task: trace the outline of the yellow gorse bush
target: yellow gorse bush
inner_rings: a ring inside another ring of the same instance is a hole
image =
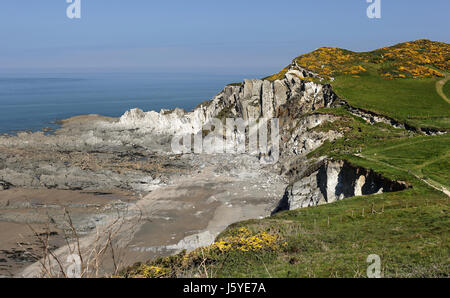
[[[164,268],[156,266],[145,265],[141,265],[133,276],[133,278],[158,278],[165,277],[168,273],[170,271],[166,268]]]
[[[347,74],[356,75],[361,74],[367,71],[362,64],[369,63],[377,65],[381,65],[380,74],[384,77],[389,79],[410,77],[415,78],[422,78],[439,77],[444,76],[441,72],[435,69],[446,70],[450,69],[450,45],[445,43],[435,42],[427,40],[417,40],[419,41],[407,42],[391,47],[384,48],[370,52],[363,52],[359,53],[341,49],[327,47],[318,49],[310,53],[298,57],[294,60],[297,64],[310,70],[325,78],[329,78],[338,75]]]
[[[222,239],[212,244],[209,248],[213,250],[217,250],[221,252],[227,252],[231,250],[236,250],[246,252],[250,251],[269,250],[275,250],[279,249],[279,237],[265,232],[261,232],[254,235],[246,228],[240,228],[235,235],[229,236]]]
[[[254,234],[248,229],[243,227],[236,230],[232,231],[230,236],[227,236],[218,240],[214,243],[208,246],[199,248],[191,252],[184,255],[182,262],[183,266],[187,267],[191,264],[196,262],[201,259],[213,259],[221,255],[233,252],[249,252],[276,251],[287,245],[287,243],[281,239],[281,237],[277,235],[265,232],[261,232]]]
[[[213,263],[224,258],[226,254],[234,252],[247,253],[254,253],[266,251],[276,251],[281,249],[288,244],[278,235],[265,232],[253,233],[248,228],[240,228],[230,232],[232,233],[228,236],[222,238],[209,246],[198,248],[189,253],[180,254],[176,256],[163,258],[148,264],[144,264],[140,265],[135,269],[127,274],[127,277],[136,278],[160,278],[176,276],[176,272],[182,272],[200,264]]]
[[[354,55],[355,53],[341,49],[336,48],[324,47],[313,52],[296,58],[297,64],[305,67],[323,77],[328,78],[338,74],[357,74],[366,71],[361,65],[355,65],[360,59]]]

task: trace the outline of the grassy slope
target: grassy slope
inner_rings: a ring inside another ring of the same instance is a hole
[[[441,277],[450,275],[450,237],[449,197],[427,184],[450,187],[450,135],[426,136],[380,124],[370,125],[341,108],[319,110],[314,113],[329,113],[341,116],[340,120],[333,123],[324,123],[315,130],[339,130],[345,134],[343,138],[325,144],[310,154],[310,158],[327,155],[333,158],[346,160],[356,165],[372,169],[392,179],[401,180],[411,184],[414,188],[399,192],[350,198],[330,204],[279,213],[271,218],[235,223],[219,236],[217,240],[225,239],[243,226],[256,234],[262,232],[274,235],[283,240],[286,246],[268,247],[245,252],[235,249],[222,252],[212,247],[202,248],[190,254],[182,254],[172,257],[149,262],[153,267],[142,265],[129,270],[126,276],[133,276],[135,272],[149,271],[148,276],[154,277],[156,272],[165,272],[155,276],[173,276],[181,271],[190,276],[229,277],[361,277],[366,276],[368,254],[377,254],[381,257],[383,277]],[[329,50],[324,50],[318,58],[308,53],[304,61],[311,61],[317,73],[324,69],[336,78],[332,84],[338,95],[344,98],[352,105],[397,119],[416,127],[449,129],[450,105],[437,95],[435,87],[437,77],[412,78],[417,75],[414,67],[419,66],[421,73],[429,74],[430,70],[419,64],[411,66],[407,57],[401,52],[398,62],[391,55],[388,62],[379,59],[392,52],[404,51],[403,45],[360,54],[347,51],[332,50],[333,56],[329,57]],[[434,69],[445,68],[449,60],[442,60],[439,50],[442,44],[432,44],[430,50],[435,60]],[[413,43],[413,48],[430,46],[428,41]],[[332,73],[342,65],[348,73]],[[276,79],[284,75],[285,70],[267,79]],[[450,86],[448,82],[444,87],[444,92],[450,95]],[[327,59],[331,62],[323,68],[320,64]],[[354,74],[360,64],[365,70]],[[448,45],[444,44],[444,52],[448,55]],[[408,71],[401,71],[403,65]],[[420,57],[419,62],[426,58]]]
[[[370,52],[357,53],[345,51],[322,54],[325,58],[325,68],[335,77],[335,81],[331,82],[336,93],[342,98],[347,100],[351,105],[393,118],[401,122],[417,128],[450,129],[450,105],[443,100],[436,91],[436,82],[442,79],[450,66],[450,45],[426,40],[419,40],[412,42],[404,43]],[[317,64],[313,58],[299,56],[298,61],[312,62],[313,67]],[[345,61],[343,68],[334,62],[337,58]],[[362,71],[351,71],[357,67],[361,67]],[[326,60],[329,56],[330,62]]]
[[[360,119],[340,109],[321,109],[315,113],[331,113],[345,116],[336,122],[323,125],[315,129],[324,131],[340,127],[346,136],[333,142],[328,142],[310,154],[310,158],[326,155],[336,159],[344,159],[359,164],[361,159],[367,161],[361,166],[376,168],[385,175],[398,180],[403,178],[381,170],[380,166],[387,165],[417,177],[430,180],[433,185],[450,188],[450,166],[449,162],[450,154],[450,135],[425,136],[393,128],[385,124],[368,125]]]
[[[298,64],[317,73],[333,86],[335,92],[353,106],[391,117],[401,122],[417,128],[445,129],[450,130],[450,106],[436,92],[436,82],[444,77],[450,66],[450,44],[434,42],[427,40],[418,40],[368,52],[356,52],[335,48],[322,48],[294,59]],[[288,68],[284,68],[281,72],[265,78],[269,81],[283,78]]]
[[[435,87],[437,79],[433,78],[415,79],[385,79],[372,72],[369,72],[356,78],[348,75],[337,77],[335,83],[333,84],[335,92],[342,98],[346,99],[350,105],[372,111],[378,114],[385,115],[414,127],[436,128],[450,129],[450,105],[443,100],[437,93]]]
[[[244,252],[236,250],[220,253],[208,247],[189,254],[183,254],[150,262],[146,265],[137,265],[124,276],[133,276],[136,271],[140,273],[150,271],[149,277],[169,277],[181,272],[185,276],[208,277],[365,277],[368,264],[365,262],[369,254],[378,254],[381,259],[382,277],[444,277],[449,275],[449,247],[448,228],[450,224],[449,215],[448,198],[436,191],[420,187],[402,192],[346,199],[332,204],[283,212],[264,220],[253,220],[237,223],[229,227],[218,239],[225,239],[243,226],[255,233],[263,232],[280,237],[288,244],[276,249],[266,249]],[[165,274],[155,275],[157,271]],[[157,270],[147,270],[153,267]]]
[[[446,135],[432,137],[428,136],[419,137],[397,140],[393,142],[387,142],[380,147],[377,147],[366,150],[363,155],[370,159],[380,162],[387,163],[391,165],[411,172],[422,178],[434,180],[446,187],[450,189],[450,137],[447,133]]]
[[[230,230],[242,226],[258,231],[264,230],[280,235],[287,240],[288,246],[275,254],[259,253],[260,258],[247,259],[243,255],[240,260],[225,265],[217,276],[230,277],[253,277],[257,276],[272,277],[361,277],[366,276],[366,257],[371,254],[378,254],[382,261],[382,274],[386,277],[395,277],[448,276],[450,270],[448,260],[449,250],[448,233],[449,217],[448,200],[435,191],[421,190],[409,190],[404,192],[348,199],[333,204],[284,212],[265,220],[243,222],[232,226]]]
[[[448,97],[446,98],[450,98],[450,81],[446,81],[448,82],[444,85],[443,90],[444,94]]]

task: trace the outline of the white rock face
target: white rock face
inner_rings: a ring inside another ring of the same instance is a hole
[[[289,103],[301,108],[304,112],[331,105],[336,98],[329,87],[325,90],[323,85],[304,81],[293,75],[286,75],[285,79],[273,81],[259,80],[245,80],[241,85],[230,85],[211,100],[188,113],[180,109],[176,109],[172,111],[164,110],[158,113],[154,111],[147,112],[137,109],[128,110],[120,119],[119,123],[103,123],[103,129],[136,129],[143,133],[163,134],[167,135],[196,133],[201,130],[202,126],[215,117],[224,118],[230,118],[257,119],[261,117],[268,118],[278,117],[280,107]]]
[[[289,198],[289,202],[288,200],[290,210],[324,204],[323,196],[320,191],[320,188],[317,187],[317,179],[313,176],[305,177],[305,178],[294,183],[290,189]]]
[[[281,105],[286,104],[289,93],[289,90],[286,84],[279,80],[277,80],[273,83],[274,101],[274,106],[276,111]]]
[[[288,141],[283,144],[283,151],[285,156],[295,156],[308,154],[322,145],[325,140],[331,141],[342,136],[343,135],[333,131],[327,132],[318,132],[310,130],[324,123],[337,121],[335,120],[339,119],[335,116],[323,114],[314,114],[292,122],[291,125],[295,125],[295,129],[288,130],[289,137]]]
[[[209,245],[214,242],[215,238],[216,238],[217,234],[213,234],[209,231],[205,231],[200,233],[189,236],[186,237],[174,245],[170,245],[166,247],[167,249],[174,250],[180,250],[185,249],[189,252],[195,250],[196,248]]]
[[[349,197],[387,192],[397,191],[405,189],[407,186],[401,183],[387,179],[369,170],[355,167],[343,161],[333,161],[325,160],[321,166],[311,174],[300,179],[287,188],[284,198],[283,208],[289,210],[329,203]]]
[[[341,164],[328,164],[326,168],[326,177],[318,177],[318,179],[322,184],[326,178],[326,186],[325,190],[326,192],[325,196],[327,203],[331,203],[337,200],[344,198],[344,193],[342,192],[337,192],[338,186],[341,181],[340,173],[342,169],[342,168]]]
[[[366,177],[363,175],[361,175],[357,180],[355,184],[355,196],[361,196],[362,194],[362,188],[366,181]],[[381,190],[382,192],[382,187]]]
[[[114,124],[121,128],[128,129],[141,129],[150,133],[161,134],[190,133],[194,133],[201,129],[201,124],[207,121],[207,115],[203,109],[197,109],[191,113],[186,114],[184,111],[177,109],[171,113],[163,110],[159,113],[155,112],[156,111],[144,112],[139,109],[133,109],[126,112],[120,119],[119,124]]]
[[[271,118],[275,117],[275,108],[276,108],[280,107],[276,105],[276,101],[274,97],[274,88],[275,88],[274,84],[268,81],[264,81],[263,83],[262,90],[262,110],[263,112],[262,116],[266,118]]]

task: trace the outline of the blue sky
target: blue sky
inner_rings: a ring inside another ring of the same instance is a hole
[[[366,18],[367,0],[257,0],[182,0],[153,1],[149,0],[82,0],[82,19],[72,21],[66,17],[66,0],[0,0],[0,70],[45,69],[134,70],[180,72],[224,72],[235,73],[244,72],[272,73],[287,65],[294,57],[322,46],[336,46],[358,51],[369,50],[404,41],[424,38],[449,42],[450,36],[450,0],[382,0],[382,18],[378,20]]]

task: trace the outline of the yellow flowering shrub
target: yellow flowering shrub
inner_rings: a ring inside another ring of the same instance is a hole
[[[132,277],[135,278],[159,278],[166,277],[170,270],[166,268],[163,268],[158,266],[154,266],[146,265],[144,264],[139,267],[133,275]]]
[[[176,277],[178,272],[182,272],[190,268],[204,264],[211,264],[225,258],[227,254],[234,252],[246,253],[250,252],[254,253],[266,251],[276,251],[286,246],[286,242],[282,240],[280,236],[265,232],[253,233],[248,228],[241,228],[231,231],[230,235],[222,238],[209,246],[198,248],[189,253],[184,253],[174,256],[163,258],[152,262],[151,265],[147,264],[139,265],[124,275],[131,278],[153,278]]]
[[[368,62],[368,59],[361,60],[357,53],[341,49],[328,47],[324,47],[310,53],[301,56],[296,59],[297,64],[306,68],[316,73],[325,78],[329,78],[339,74],[356,74],[367,71],[366,69],[360,65],[355,65],[355,63],[364,62]]]
[[[276,251],[279,247],[279,237],[265,232],[260,232],[254,235],[246,228],[240,228],[235,235],[229,236],[222,239],[216,242],[210,246],[210,249],[215,250],[222,252],[227,252],[231,250],[236,250],[245,252],[252,251],[267,250],[271,250]]]
[[[382,61],[399,61],[398,70],[402,67],[408,72],[413,66],[424,65],[430,65],[436,68],[445,70],[450,68],[450,45],[445,43],[438,42],[434,42],[427,40],[418,40],[416,41],[403,43],[392,47],[384,48],[379,51],[383,53],[383,57]],[[433,75],[437,73],[429,72]]]
[[[328,78],[344,74],[359,75],[367,71],[361,64],[370,63],[378,66],[381,76],[389,79],[400,78],[421,78],[440,77],[445,76],[441,72],[435,69],[446,70],[450,69],[450,45],[446,43],[434,42],[427,40],[417,40],[396,45],[369,52],[354,52],[337,48],[326,47],[318,49],[310,53],[298,57],[294,60],[297,64],[314,72],[324,78]]]
[[[315,80],[311,77],[296,76],[300,79],[306,81],[312,82]]]
[[[289,67],[285,67],[278,73],[272,75],[265,78],[263,79],[266,80],[273,81],[277,80],[280,80],[284,78],[286,74],[289,69]]]

